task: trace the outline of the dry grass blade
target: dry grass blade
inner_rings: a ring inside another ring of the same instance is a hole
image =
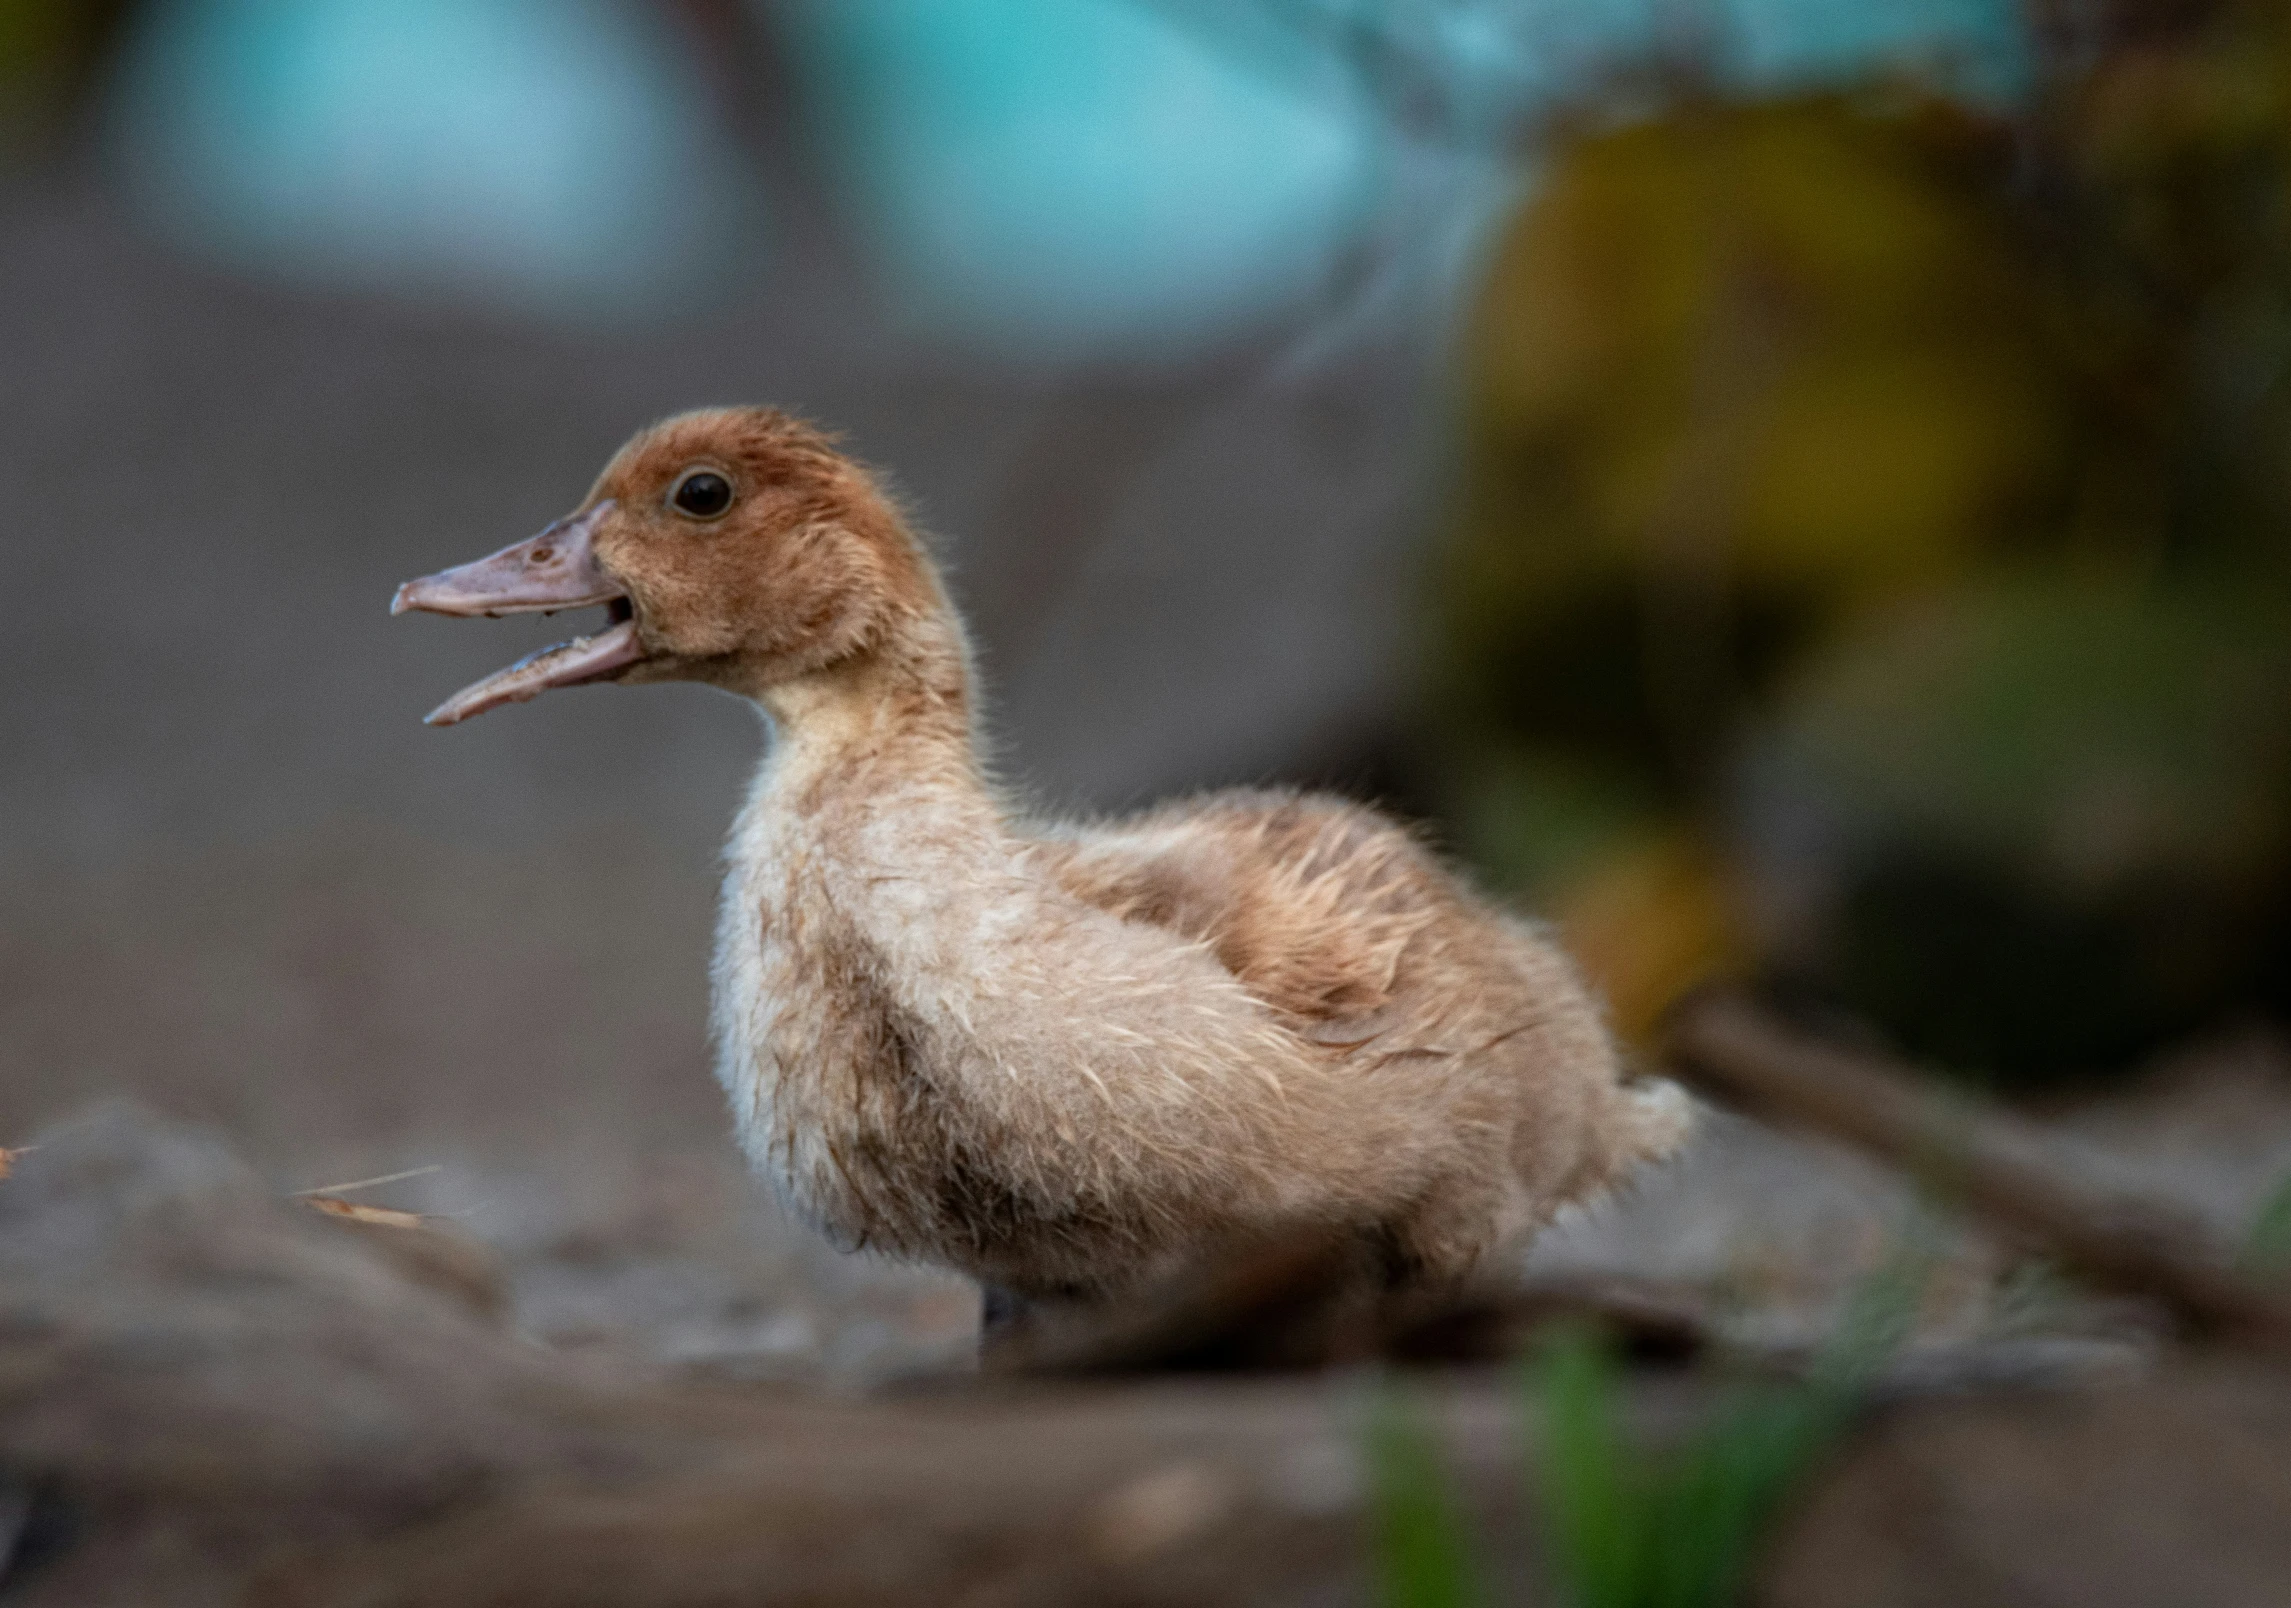
[[[428,1225],[428,1217],[423,1213],[359,1204],[340,1198],[348,1193],[435,1174],[443,1170],[442,1164],[434,1164],[385,1175],[297,1191],[288,1197],[311,1209],[341,1220],[398,1229],[418,1229]]]
[[[425,1218],[420,1213],[364,1205],[344,1200],[332,1195],[303,1193],[295,1197],[306,1207],[330,1216],[354,1222],[400,1229],[420,1229],[426,1226]]]
[[[339,1184],[320,1186],[293,1192],[293,1198],[304,1198],[318,1196],[338,1196],[361,1190],[435,1174],[444,1170],[443,1164],[433,1164],[393,1173]]]

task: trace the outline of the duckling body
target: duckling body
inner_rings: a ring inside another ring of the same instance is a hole
[[[1670,1085],[1626,1086],[1594,1003],[1551,943],[1477,897],[1392,821],[1340,799],[1273,792],[1219,792],[1104,824],[1035,821],[1011,809],[980,768],[964,632],[929,558],[867,476],[808,429],[768,410],[724,410],[667,421],[626,447],[567,530],[589,520],[590,573],[564,578],[566,538],[544,533],[550,590],[620,588],[628,620],[566,650],[576,679],[701,679],[744,693],[762,707],[773,737],[730,837],[714,968],[716,1064],[745,1153],[797,1210],[840,1243],[946,1264],[1021,1294],[1101,1294],[1167,1269],[1224,1235],[1314,1222],[1370,1235],[1394,1280],[1448,1279],[1682,1141],[1686,1104]],[[520,607],[515,550],[407,588],[413,607]],[[695,472],[727,480],[747,515],[738,536],[677,513]],[[439,712],[484,706],[492,678]]]

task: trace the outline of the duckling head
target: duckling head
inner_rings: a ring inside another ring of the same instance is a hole
[[[710,409],[672,417],[637,434],[614,456],[581,506],[534,536],[483,559],[403,584],[391,610],[486,616],[603,606],[605,628],[541,651],[456,693],[426,719],[443,726],[553,688],[602,682],[704,681],[751,695],[866,651],[902,615],[929,609],[937,592],[919,549],[865,471],[836,451],[829,436],[775,409]]]

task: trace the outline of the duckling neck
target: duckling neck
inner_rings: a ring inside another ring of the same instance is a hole
[[[919,1020],[917,999],[975,1018],[977,944],[965,941],[985,889],[1009,887],[1013,838],[976,762],[959,634],[944,631],[935,642],[907,640],[751,693],[770,723],[772,738],[728,845],[713,974],[717,1071],[747,1153],[800,1211],[846,1243],[927,1248],[917,1232],[884,1215],[883,1200],[902,1192],[883,1173],[882,1132],[853,1128],[873,1111],[858,1091],[906,1086],[884,1056]]]
[[[958,624],[949,619],[918,622],[866,653],[766,687],[753,694],[773,733],[754,801],[804,815],[890,794],[908,794],[918,788],[946,799],[968,798],[990,803],[977,755],[967,653]]]

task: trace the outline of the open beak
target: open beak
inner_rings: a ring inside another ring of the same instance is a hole
[[[595,530],[615,505],[608,499],[581,513],[555,522],[536,536],[480,560],[405,583],[393,597],[392,615],[415,609],[457,616],[493,616],[603,605],[608,609],[607,629],[541,650],[459,692],[425,717],[427,725],[447,726],[504,704],[528,700],[549,689],[605,679],[644,659],[627,591],[603,570],[594,553]]]

